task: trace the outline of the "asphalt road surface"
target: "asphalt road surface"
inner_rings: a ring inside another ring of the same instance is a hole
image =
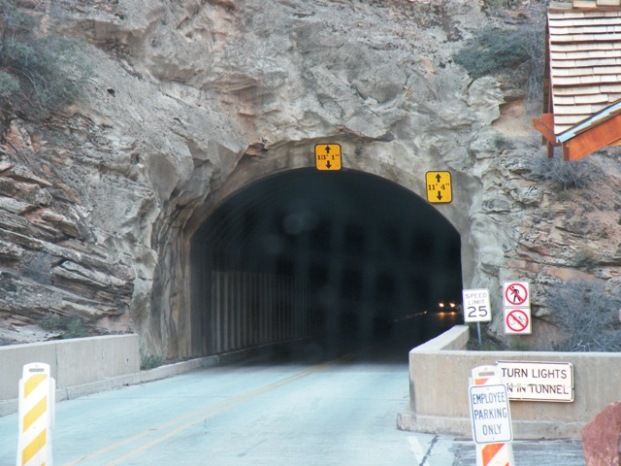
[[[407,406],[409,388],[406,361],[398,363],[363,361],[345,357],[339,360],[319,364],[279,363],[241,365],[206,369],[164,380],[58,403],[56,407],[56,422],[53,431],[53,457],[55,465],[240,465],[267,466],[416,464],[409,439],[413,434],[396,430],[396,414]],[[18,415],[0,417],[0,465],[15,465]]]
[[[409,390],[406,357],[394,361],[375,354],[365,358],[350,356],[324,363],[303,364],[284,361],[211,368],[163,380],[58,403],[56,407],[56,422],[53,431],[53,457],[55,466],[84,465],[93,466],[104,465],[331,466],[396,466],[406,465],[429,466],[463,466],[475,464],[475,448],[470,440],[396,430],[396,414],[407,407]],[[517,465],[561,464],[565,466],[583,466],[580,445],[574,442],[517,442],[515,448]],[[0,466],[14,466],[16,460],[18,415],[0,417]],[[565,455],[559,463],[559,454]]]

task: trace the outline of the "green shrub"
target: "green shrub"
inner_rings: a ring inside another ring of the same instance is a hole
[[[88,332],[84,325],[84,321],[81,318],[75,317],[70,319],[67,325],[65,333],[63,335],[63,339],[80,338],[88,336]]]
[[[51,331],[58,332],[63,339],[80,338],[88,336],[88,331],[82,318],[78,317],[63,316],[53,313],[49,313],[40,321],[39,325],[44,329]]]
[[[158,367],[164,363],[164,357],[157,355],[147,354],[143,354],[141,358],[141,370],[147,370],[152,369]]]
[[[495,27],[486,27],[477,32],[471,41],[454,55],[452,60],[466,69],[472,78],[479,78],[483,76],[510,72],[516,83],[525,90],[529,99],[540,99],[541,95],[544,71],[545,35],[544,25],[542,21],[535,21],[522,24],[514,29],[503,29]]]
[[[58,331],[63,330],[66,326],[64,318],[58,314],[50,313],[43,318],[39,324],[43,329],[51,331]]]
[[[596,265],[597,261],[597,257],[595,252],[590,248],[586,247],[582,247],[576,251],[574,259],[576,267],[580,268],[584,268],[587,270],[591,270]]]
[[[12,75],[3,71],[0,71],[0,97],[7,98],[18,91],[20,88],[20,84],[18,79]]]
[[[0,5],[0,107],[5,116],[10,112],[27,119],[43,118],[51,113],[59,110],[79,97],[81,88],[89,70],[86,58],[82,51],[82,43],[75,39],[63,37],[52,32],[40,37],[37,25],[38,21],[35,13],[24,14],[17,9],[14,0],[3,0]]]
[[[489,11],[505,10],[510,8],[514,2],[513,0],[485,0],[481,3],[483,3],[483,9]]]
[[[604,291],[603,287],[597,282],[578,281],[562,283],[554,286],[550,289],[547,299],[547,303],[554,320],[567,337],[559,343],[555,344],[555,349],[561,351],[595,351],[616,352],[621,351],[621,330],[619,326],[619,310],[621,302],[619,298]]]
[[[559,191],[586,188],[601,177],[601,172],[594,167],[588,160],[583,160],[567,162],[558,157],[554,157],[550,158],[541,156],[534,156],[527,159],[527,166],[533,179],[551,183],[553,189]]]

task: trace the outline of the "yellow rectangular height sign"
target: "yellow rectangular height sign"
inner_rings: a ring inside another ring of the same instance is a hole
[[[337,171],[341,169],[341,148],[339,144],[317,144],[315,147],[315,165],[318,170],[331,171]]]
[[[426,173],[426,182],[427,200],[431,203],[450,203],[452,200],[452,196],[451,173],[447,171],[431,171]]]

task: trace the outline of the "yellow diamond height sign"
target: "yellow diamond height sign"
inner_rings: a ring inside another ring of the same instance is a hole
[[[318,170],[333,171],[337,171],[341,169],[341,148],[339,144],[319,144],[315,146],[315,165]]]
[[[447,171],[431,171],[426,173],[426,180],[427,200],[431,203],[450,203],[452,200],[452,195],[451,174]]]

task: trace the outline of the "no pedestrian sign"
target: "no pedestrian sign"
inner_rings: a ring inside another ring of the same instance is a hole
[[[530,307],[530,295],[528,282],[506,282],[503,287],[503,295],[504,307],[520,307],[518,308]]]
[[[503,287],[504,321],[504,326],[505,334],[532,334],[532,324],[530,304],[530,292],[528,282],[504,282]]]

